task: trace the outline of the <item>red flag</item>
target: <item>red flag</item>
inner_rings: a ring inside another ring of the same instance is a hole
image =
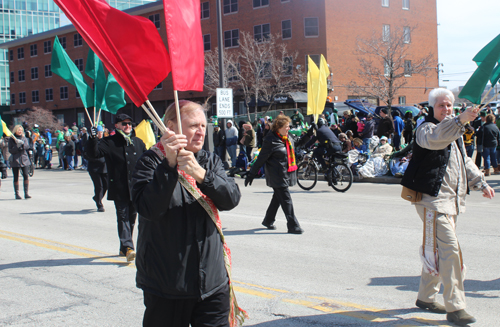
[[[185,91],[203,91],[204,77],[204,50],[200,18],[200,0],[163,0],[169,52],[172,65],[172,74],[174,90]]]
[[[147,95],[161,82],[166,78],[171,70],[170,59],[165,46],[154,24],[149,20],[143,17],[130,15],[111,7],[103,0],[53,0],[65,14],[92,49],[98,56],[106,67],[113,75],[134,103],[138,107],[147,100]]]

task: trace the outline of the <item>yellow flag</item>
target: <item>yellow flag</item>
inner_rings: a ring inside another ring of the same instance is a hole
[[[12,133],[11,132],[6,125],[6,124],[2,119],[1,122],[3,130],[3,133],[8,137],[12,136]]]
[[[318,87],[316,105],[315,119],[316,123],[318,117],[324,110],[328,93],[327,81],[329,73],[328,65],[323,55],[321,55],[320,68],[319,70]]]
[[[308,55],[308,62],[307,85],[307,95],[308,99],[307,108],[307,115],[315,114],[316,110],[316,102],[318,91],[318,86],[319,70],[317,66],[312,59]]]
[[[144,120],[139,123],[135,129],[135,132],[136,136],[140,138],[145,144],[146,145],[146,149],[148,149],[156,143],[155,136],[152,129],[150,124],[149,121]]]

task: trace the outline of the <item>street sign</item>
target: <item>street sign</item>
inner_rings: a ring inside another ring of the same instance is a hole
[[[233,116],[233,90],[230,88],[217,88],[216,97],[217,95],[217,117],[220,118],[232,118]]]

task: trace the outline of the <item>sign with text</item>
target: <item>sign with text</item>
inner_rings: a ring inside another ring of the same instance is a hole
[[[217,88],[217,94],[216,92],[217,100],[216,98],[217,104],[217,117],[220,118],[232,118],[233,116],[233,90],[229,88]]]

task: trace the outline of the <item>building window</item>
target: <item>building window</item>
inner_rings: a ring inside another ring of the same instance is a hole
[[[384,75],[386,76],[390,75],[390,67],[388,63],[384,61]]]
[[[205,34],[207,35],[203,35],[204,52],[205,51],[210,51],[211,49],[211,35],[209,34]]]
[[[45,90],[45,100],[48,101],[53,101],[53,89],[51,88]]]
[[[67,45],[66,41],[66,37],[59,37],[59,42],[64,50],[65,48],[66,50]]]
[[[404,27],[403,35],[404,39],[404,43],[410,43],[411,41],[411,32],[410,27]]]
[[[19,48],[17,49],[18,55],[18,59],[24,59],[24,48]]]
[[[14,60],[14,52],[15,51],[11,50],[9,52],[9,60],[12,61]]]
[[[25,70],[19,70],[18,73],[18,81],[21,82],[25,81]]]
[[[283,64],[283,75],[286,76],[291,76],[293,73],[293,57],[287,56],[289,57],[284,57]]]
[[[253,0],[253,8],[257,8],[265,6],[268,6],[269,4],[269,0]]]
[[[30,45],[30,56],[32,57],[37,56],[37,44],[34,44]]]
[[[306,71],[308,71],[308,56],[312,59],[311,60],[317,65],[318,69],[320,65],[320,55],[314,54],[310,54],[310,55],[306,55],[305,58],[306,67]]]
[[[383,33],[382,38],[384,42],[388,42],[390,39],[390,25],[384,24],[383,27]]]
[[[389,7],[389,0],[382,0],[382,6],[385,7]]]
[[[410,8],[410,0],[402,0],[402,8],[405,10],[409,10]]]
[[[32,67],[31,70],[31,79],[33,80],[37,80],[38,78],[38,67]]]
[[[75,59],[74,62],[77,68],[78,68],[82,73],[84,69],[83,60],[82,58],[78,59]]]
[[[404,96],[399,96],[399,104],[404,105],[406,105],[406,97]]]
[[[157,29],[159,29],[161,25],[160,24],[160,14],[149,15],[149,20],[151,20],[154,24]]]
[[[411,76],[412,74],[412,67],[411,60],[405,60],[404,65],[404,75],[407,76]]]
[[[292,29],[291,20],[285,20],[283,21],[282,22],[282,39],[290,39],[292,36]]]
[[[269,38],[270,32],[270,24],[268,23],[266,24],[258,25],[254,26],[254,37],[255,41],[260,42],[265,41],[263,40]]]
[[[46,64],[44,68],[45,72],[45,76],[46,78],[51,77],[52,77],[51,64],[47,65]]]
[[[75,96],[78,100],[80,97],[80,95],[77,87],[76,90]]]
[[[19,95],[19,104],[26,104],[26,92],[20,92]]]
[[[49,41],[44,41],[44,54],[47,54],[52,52],[52,47],[51,40],[47,40]]]
[[[33,92],[32,90],[32,102],[34,103],[38,103],[39,101],[39,92],[38,90],[34,90]]]
[[[223,8],[223,12],[224,14],[235,13],[238,11],[238,0],[224,0]]]
[[[15,105],[16,104],[15,99],[15,95],[13,92],[11,95],[11,105]]]
[[[152,90],[161,90],[162,88],[162,82],[161,82]]]
[[[228,67],[228,81],[230,82],[239,80],[239,72],[241,71],[241,67],[239,63],[236,66],[232,64]]]
[[[210,16],[209,3],[208,1],[206,2],[201,3],[201,19],[208,19]]]
[[[318,18],[305,18],[304,23],[305,33],[305,37],[314,37],[319,36],[319,27]]]
[[[60,99],[63,100],[67,100],[68,98],[68,86],[63,86],[61,87],[60,88]]]
[[[281,0],[281,4],[282,3],[290,2],[290,0]]]
[[[78,47],[83,45],[83,40],[82,36],[78,33],[74,34],[74,47]]]
[[[11,84],[15,82],[15,74],[14,72],[10,72],[10,82]]]
[[[224,44],[225,48],[239,47],[239,29],[235,29],[233,30],[225,31],[224,34]]]
[[[271,64],[270,62],[266,62],[256,61],[256,66],[258,69],[258,78],[260,79],[264,79],[271,78]]]

